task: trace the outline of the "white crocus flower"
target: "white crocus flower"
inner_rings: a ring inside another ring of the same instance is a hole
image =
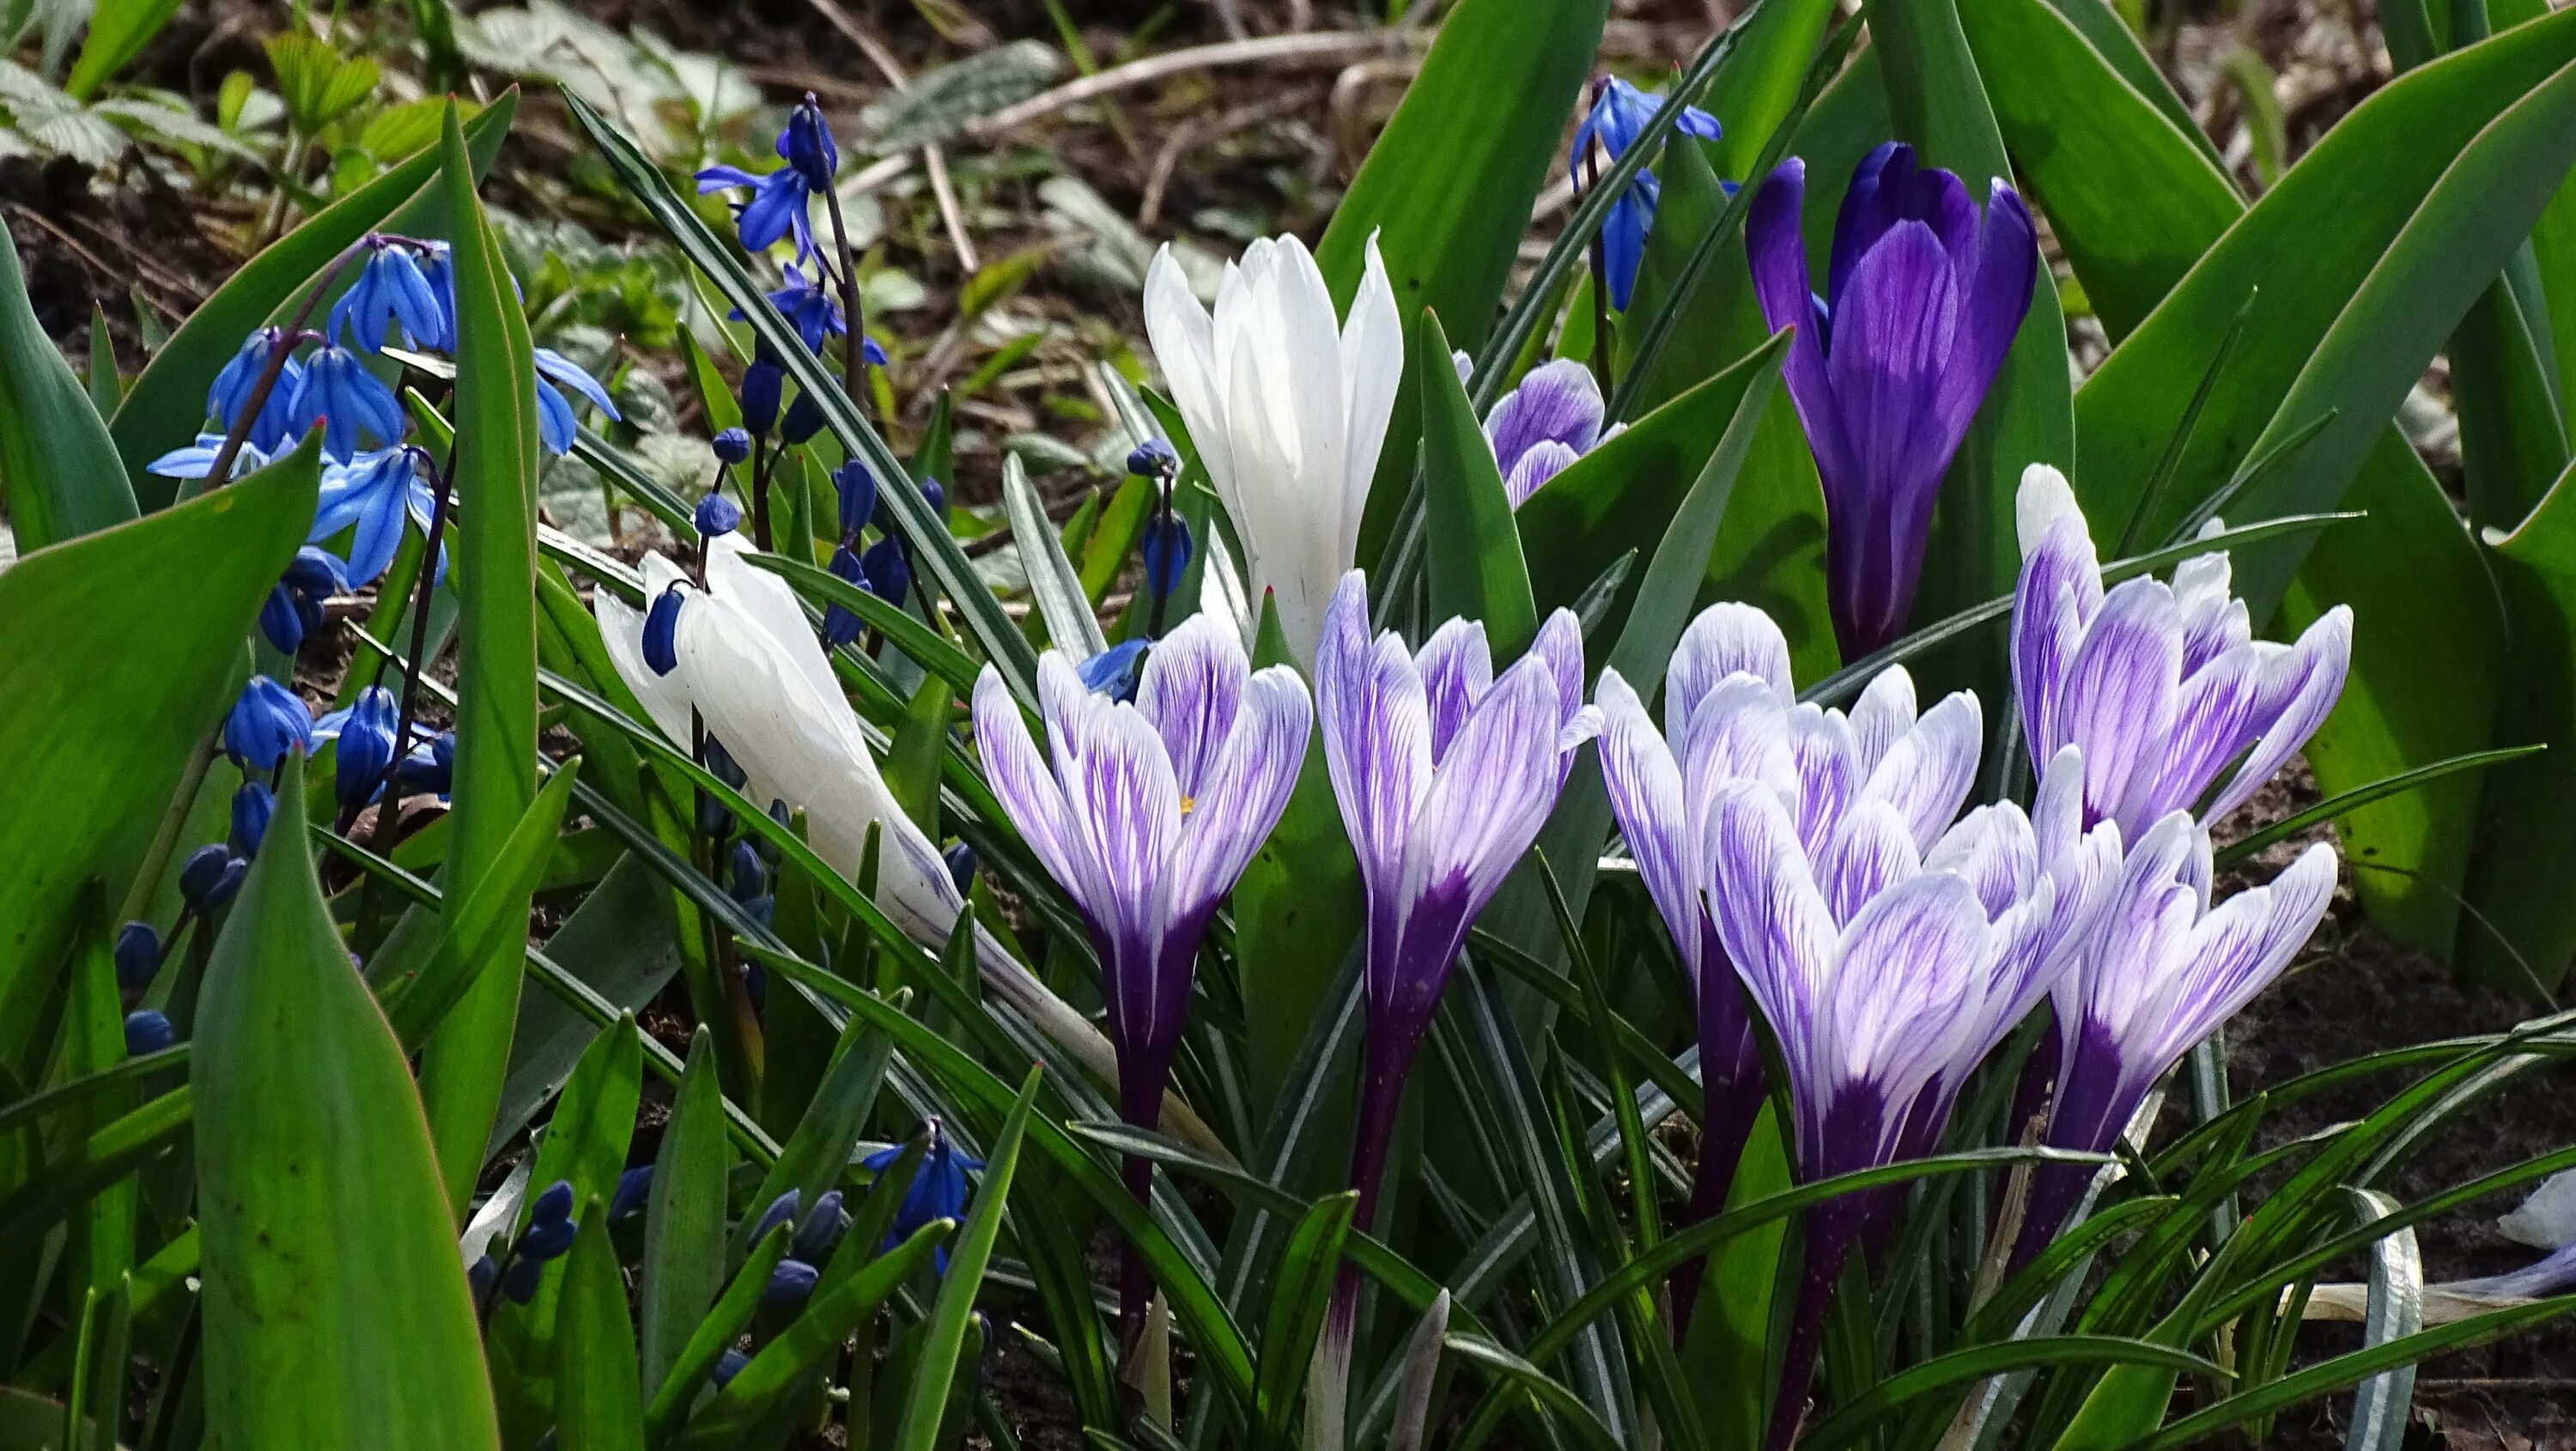
[[[1149,338],[1200,457],[1244,545],[1252,589],[1274,594],[1285,633],[1300,663],[1311,670],[1326,605],[1343,576],[1354,566],[1358,533],[1403,369],[1404,340],[1394,295],[1374,238],[1367,244],[1365,271],[1346,324],[1338,318],[1323,276],[1302,242],[1290,235],[1256,241],[1224,273],[1212,315],[1198,300],[1167,246],[1158,252],[1147,274],[1143,306]]]
[[[693,746],[692,710],[746,775],[744,794],[755,803],[782,801],[807,813],[808,844],[843,880],[856,880],[872,824],[881,830],[876,902],[913,939],[935,947],[947,941],[963,903],[940,852],[894,800],[863,732],[795,595],[779,576],[748,563],[751,545],[729,532],[708,541],[705,589],[693,586],[678,565],[658,554],[646,555],[641,567],[648,602],[675,588],[683,595],[672,645],[677,668],[659,675],[647,664],[643,642],[646,616],[603,589],[593,606],[611,661],[662,733],[685,751]],[[1116,1058],[1106,1038],[979,927],[977,963],[986,985],[1105,1081],[1116,1081]],[[1176,1099],[1166,1098],[1165,1128],[1204,1147],[1217,1144],[1213,1134]]]

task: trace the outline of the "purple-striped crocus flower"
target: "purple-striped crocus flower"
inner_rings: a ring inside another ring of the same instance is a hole
[[[1305,686],[1291,666],[1252,671],[1235,630],[1202,613],[1155,645],[1145,661],[1133,705],[1092,692],[1064,654],[1050,650],[1039,662],[1040,697],[1052,754],[1040,752],[999,672],[988,664],[977,683],[972,714],[991,786],[1032,851],[1079,908],[1103,964],[1109,1036],[1117,1054],[1122,1114],[1136,1127],[1155,1127],[1188,1006],[1198,947],[1212,915],[1285,809],[1304,759],[1313,715]],[[1148,1288],[1141,1259],[1131,1254],[1124,1299],[1130,1327],[1140,1323]],[[1130,1155],[1124,1165],[1128,1186],[1141,1202],[1150,1187],[1150,1161]]]
[[[1901,636],[1911,613],[1938,488],[2030,305],[2038,261],[2029,213],[2009,183],[1995,178],[1983,217],[1958,176],[1917,165],[1910,147],[1889,142],[1870,152],[1856,172],[1839,211],[1824,296],[1813,293],[1801,227],[1805,165],[1795,157],[1783,163],[1757,192],[1746,221],[1747,246],[1758,302],[1771,329],[1796,328],[1783,371],[1820,475],[1828,516],[1828,593],[1834,628],[1845,659],[1858,659]]]
[[[1575,360],[1558,359],[1537,365],[1495,403],[1486,416],[1483,427],[1514,508],[1599,443],[1619,432],[1618,426],[1604,431],[1606,404],[1597,381],[1587,366]]]
[[[1356,569],[1345,575],[1325,611],[1316,664],[1316,702],[1331,781],[1360,869],[1367,905],[1365,976],[1366,1048],[1352,1175],[1360,1224],[1370,1220],[1408,1070],[1468,928],[1531,846],[1554,806],[1576,751],[1598,731],[1599,712],[1584,705],[1581,633],[1574,614],[1560,608],[1545,621],[1525,656],[1496,677],[1482,623],[1453,618],[1415,654],[1392,632],[1370,638],[1367,579]]]
[[[2023,476],[2016,517],[2024,561],[2016,593],[2010,653],[2026,738],[2035,761],[2070,743],[2082,746],[2087,767],[2083,804],[2085,822],[2116,821],[2132,844],[2171,811],[2193,811],[2212,824],[2244,803],[2298,751],[2331,713],[2348,673],[2353,616],[2345,605],[2328,610],[2291,645],[2254,640],[2245,603],[2231,596],[2229,556],[2215,551],[2179,563],[2170,582],[2135,577],[2105,591],[2087,524],[2062,473],[2034,464]]]

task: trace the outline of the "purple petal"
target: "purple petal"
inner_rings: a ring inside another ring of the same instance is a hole
[[[1515,510],[1540,488],[1579,459],[1579,453],[1568,445],[1552,440],[1542,440],[1523,453],[1507,472],[1505,478],[1506,494]]]
[[[1242,709],[1234,714],[1199,790],[1184,801],[1181,835],[1170,866],[1165,921],[1197,931],[1216,901],[1230,889],[1274,827],[1291,796],[1306,755],[1312,723],[1311,707],[1303,682],[1289,666],[1271,666],[1253,675],[1242,688]]]
[[[996,669],[988,664],[978,679],[972,702],[972,718],[987,779],[1015,828],[1050,875],[1087,914],[1100,910],[1094,894],[1101,890],[1096,864],[1070,830],[1064,796],[1029,732],[1018,707]],[[1061,665],[1062,657],[1051,652],[1045,660]]]
[[[1655,730],[1641,700],[1615,669],[1604,669],[1596,694],[1605,720],[1600,742],[1600,769],[1612,810],[1648,893],[1663,918],[1689,980],[1697,982],[1702,938],[1696,843],[1691,837],[1680,772],[1669,746]]]
[[[1249,665],[1238,633],[1212,615],[1198,614],[1156,644],[1147,657],[1135,704],[1162,737],[1180,791],[1185,798],[1202,794],[1219,751],[1224,747],[1242,702]]]
[[[1058,779],[1065,792],[1069,832],[1097,860],[1106,900],[1093,903],[1095,925],[1105,932],[1111,957],[1140,964],[1152,961],[1159,946],[1158,893],[1166,877],[1180,822],[1180,796],[1159,736],[1133,707],[1088,696],[1065,735],[1057,738]],[[1151,1041],[1159,1024],[1130,1024],[1129,1032]]]
[[[2040,860],[2036,836],[2029,819],[2016,803],[2007,802],[1975,808],[1923,855],[1923,869],[1947,871],[1970,882],[1990,920],[1998,918],[2029,893],[2040,877]]]
[[[1836,923],[1849,923],[1872,901],[1891,887],[1915,875],[1921,868],[1920,852],[1905,819],[1884,802],[1864,801],[1846,815],[1817,859],[1818,878]]]
[[[1484,426],[1499,468],[1510,476],[1526,453],[1541,443],[1553,442],[1579,455],[1589,450],[1599,437],[1606,407],[1597,382],[1585,363],[1559,358],[1531,369],[1516,388],[1505,394],[1488,413]]]
[[[1815,884],[1793,824],[1772,792],[1756,783],[1738,781],[1726,784],[1711,803],[1703,852],[1707,901],[1725,952],[1778,1039],[1784,1062],[1793,1079],[1805,1083],[1817,1049],[1816,1020],[1821,997],[1834,967],[1838,938],[1828,906]]]
[[[1326,610],[1316,658],[1315,703],[1330,775],[1345,826],[1373,897],[1392,889],[1413,824],[1416,806],[1432,777],[1430,721],[1424,685],[1400,638],[1391,633],[1372,641],[1368,632],[1368,601],[1364,577],[1356,569],[1343,578]]]
[[[2181,625],[2169,588],[2159,581],[2138,577],[2111,590],[2067,668],[2057,726],[2066,739],[2081,747],[2086,771],[2086,824],[2114,817],[2140,764],[2165,750],[2176,707],[2181,651]]]
[[[1984,225],[1972,258],[1958,261],[1960,298],[1956,337],[1940,384],[1940,427],[1947,438],[1961,438],[2000,369],[2032,301],[2038,263],[2031,218],[2017,193],[1999,178],[1992,183]]]
[[[1727,678],[1702,701],[1679,742],[1687,801],[1705,802],[1721,782],[1734,779],[1752,780],[1770,786],[1786,803],[1799,797],[1799,782],[1789,746],[1788,711],[1767,683],[1740,673]]]
[[[1910,674],[1901,664],[1887,667],[1871,678],[1852,707],[1848,719],[1854,735],[1858,762],[1864,771],[1874,770],[1892,747],[1915,727],[1918,715],[1917,697]]]
[[[1431,757],[1435,765],[1445,757],[1448,746],[1493,681],[1492,661],[1483,622],[1455,617],[1436,630],[1417,655],[1414,663],[1421,676],[1430,714]]]
[[[2268,665],[2274,656],[2289,653],[2280,646],[2249,644],[2223,654],[2181,683],[2174,717],[2161,749],[2132,781],[2116,815],[2127,829],[2139,829],[2171,812],[2193,808],[2222,770],[2245,750],[2259,728],[2257,713]]]
[[[2216,821],[2243,804],[2297,752],[2332,712],[2349,671],[2353,616],[2348,606],[2337,605],[2309,627],[2287,656],[2280,657],[2265,684],[2265,698],[2257,714],[2276,712],[2253,749],[2208,809],[2207,820]]]
[[[1515,663],[1515,667],[1534,660],[1550,676],[1556,688],[1560,728],[1570,726],[1584,708],[1585,665],[1581,624],[1571,610],[1558,608],[1543,621],[1523,661]]]
[[[2241,893],[2215,909],[2192,930],[2172,979],[2175,987],[2135,1024],[2146,1035],[2139,1047],[2156,1075],[2223,1023],[2270,983],[2309,939],[2331,902],[2338,871],[2334,848],[2321,843],[2312,845],[2270,885]]]
[[[1861,257],[1835,313],[1833,347],[1825,366],[1849,452],[1839,472],[1822,472],[1829,517],[1829,559],[1851,639],[1845,653],[1875,648],[1901,634],[1919,575],[1934,495],[1962,435],[1946,430],[1937,409],[1958,316],[1950,262],[1928,225],[1902,220]]]
[[[1767,613],[1750,604],[1723,601],[1702,611],[1688,626],[1674,649],[1667,671],[1664,710],[1667,731],[1681,737],[1702,701],[1728,676],[1743,672],[1769,684],[1784,704],[1794,699],[1789,650],[1783,633]]]
[[[1773,331],[1795,329],[1782,367],[1785,381],[1822,475],[1829,479],[1848,474],[1847,451],[1832,385],[1828,377],[1824,337],[1818,325],[1801,224],[1804,184],[1804,162],[1792,156],[1759,188],[1746,216],[1746,244],[1755,291],[1766,326]]]
[[[1867,905],[1845,931],[1822,1025],[1844,1078],[1875,1086],[1892,1127],[1902,1121],[1916,1094],[1946,1068],[1975,1051],[1975,1031],[1994,948],[1993,932],[1975,895],[1964,881],[1946,874],[1922,874],[1898,884]]]
[[[1890,140],[1872,149],[1854,171],[1838,211],[1832,245],[1825,296],[1838,304],[1861,255],[1902,216],[1895,199],[1909,186],[1916,167],[1912,147]]]
[[[1918,851],[1926,851],[1952,823],[1974,785],[1982,738],[1982,715],[1973,694],[1958,692],[1943,699],[1890,748],[1862,787],[1862,797],[1887,801],[1908,822]]]
[[[1849,727],[1839,713],[1828,713],[1810,704],[1802,704],[1788,713],[1786,731],[1796,786],[1796,818],[1800,838],[1811,851],[1821,847],[1861,789],[1862,781],[1857,767],[1856,750]]]
[[[2065,671],[2104,595],[2097,560],[2084,518],[2063,475],[2051,466],[2033,465],[2024,472],[2015,507],[2023,562],[2016,586],[2010,646],[2014,688],[2021,709],[2025,739],[2035,765],[2045,763],[2066,740],[2058,712]]]

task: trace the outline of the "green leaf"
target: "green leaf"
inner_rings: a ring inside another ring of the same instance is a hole
[[[770,1277],[791,1246],[793,1225],[777,1224],[755,1244],[722,1293],[687,1332],[645,1413],[646,1440],[658,1445],[664,1443],[708,1385],[711,1374],[725,1350],[731,1348],[750,1323]]]
[[[893,647],[961,693],[971,694],[980,668],[974,660],[895,603],[849,583],[812,564],[771,553],[757,552],[742,556],[746,562],[780,575],[807,597],[825,606],[838,604],[856,614],[869,628],[879,631]]]
[[[711,1034],[702,1024],[695,1034],[655,1169],[648,1202],[640,1300],[641,1382],[658,1406],[670,1374],[723,1283],[726,1189],[733,1157],[725,1132]]]
[[[980,1186],[923,1331],[911,1387],[894,1440],[894,1451],[931,1451],[936,1441],[979,1288],[1002,1226],[1012,1180],[1044,1068],[1032,1066],[995,1141]]]
[[[2421,1330],[2424,1269],[2412,1229],[2408,1228],[2374,1243],[2365,1311],[2365,1347],[2377,1347]],[[2415,1366],[2411,1362],[2370,1377],[2356,1391],[2345,1444],[2347,1451],[2401,1451],[2409,1424],[2415,1376]],[[2367,1224],[2395,1210],[2395,1201],[2377,1191],[2355,1190],[2352,1195],[2356,1216]]]
[[[1002,476],[1003,501],[1032,596],[1050,641],[1060,650],[1077,659],[1087,659],[1107,648],[1082,583],[1016,453],[1004,460]]]
[[[1341,1265],[1341,1247],[1349,1231],[1357,1200],[1356,1190],[1319,1199],[1292,1228],[1281,1258],[1281,1275],[1268,1286],[1269,1307],[1265,1317],[1256,1393],[1259,1445],[1283,1448],[1291,1444],[1290,1433]]]
[[[204,301],[154,354],[130,387],[109,428],[135,496],[148,508],[167,506],[175,483],[148,473],[145,467],[162,453],[187,445],[207,416],[206,393],[222,367],[235,355],[250,331],[290,310],[341,254],[373,228],[401,231],[426,222],[434,208],[439,153],[431,148],[391,168],[317,214],[249,260]],[[514,87],[483,108],[466,127],[476,175],[486,171],[508,131],[519,97]]]
[[[90,14],[89,28],[80,51],[64,83],[64,89],[75,98],[87,102],[99,87],[138,56],[176,11],[180,0],[99,0]]]
[[[630,853],[599,883],[547,941],[545,951],[614,1012],[639,1013],[678,969],[677,923],[668,894],[656,886],[649,868]],[[494,1133],[498,1142],[487,1145],[486,1161],[532,1119],[540,1103],[553,1096],[601,1029],[595,1020],[551,993],[524,995],[512,1040],[512,1063]]]
[[[300,29],[269,37],[263,44],[294,128],[310,136],[375,92],[381,70],[373,59],[344,57],[326,40]]]
[[[2535,744],[2469,754],[2419,767],[2334,796],[2228,844],[2216,854],[2216,865],[2222,869],[2247,861],[2272,844],[2298,836],[2322,822],[2334,820],[2371,803],[2411,791],[2455,773],[2473,771],[2542,754],[2548,747]]]
[[[511,835],[536,797],[535,525],[538,441],[531,342],[506,265],[482,214],[463,131],[452,108],[444,123],[440,183],[451,222],[458,365],[455,392],[456,587],[460,596],[456,749],[445,927],[453,933],[466,925],[458,914],[487,874],[499,875]],[[453,1208],[460,1213],[476,1179],[506,1072],[521,980],[515,952],[486,956],[424,1056],[421,1081]],[[496,919],[525,921],[527,895],[513,890],[496,905]]]
[[[190,1084],[203,1106],[196,1137],[203,1289],[206,1418],[211,1439],[232,1446],[499,1447],[499,1434],[470,1300],[431,1143],[401,1048],[356,974],[320,896],[304,832],[270,831],[215,946],[202,994]],[[301,800],[302,762],[290,756],[281,796]]]
[[[462,891],[462,900],[443,913],[440,931],[413,939],[421,945],[411,953],[389,943],[369,977],[401,1039],[412,1048],[431,1038],[484,971],[514,974],[525,948],[525,904],[545,872],[578,777],[578,757],[557,768],[503,843],[483,874]],[[415,966],[409,959],[421,951],[428,959]]]
[[[561,1451],[643,1451],[642,1406],[625,1283],[608,1230],[605,1200],[588,1198],[565,1274],[559,1318],[561,1353],[556,1392],[556,1439]]]
[[[869,1029],[863,1018],[853,1017],[843,1028],[831,1062],[806,1113],[800,1119],[750,1202],[765,1207],[790,1190],[799,1194],[799,1204],[810,1207],[837,1182],[850,1163],[851,1152],[877,1100],[892,1053],[891,1041]],[[747,1217],[735,1237],[734,1251],[747,1253],[749,1233],[758,1220]]]
[[[1409,345],[1422,404],[1422,466],[1425,477],[1431,619],[1462,617],[1482,621],[1496,659],[1515,660],[1536,635],[1539,621],[1510,500],[1493,453],[1452,364],[1448,343],[1436,315],[1427,309],[1418,315]]]
[[[0,223],[0,502],[5,502],[20,552],[27,552],[133,518],[138,513],[108,433],[83,386],[33,313],[13,239]]]
[[[2502,738],[2548,745],[2546,754],[2499,770],[2488,782],[2471,867],[2470,896],[2480,915],[2462,928],[2460,959],[2464,968],[2485,980],[2547,994],[2561,980],[2576,945],[2576,905],[2564,889],[2564,871],[2576,858],[2564,833],[2546,829],[2553,819],[2563,825],[2568,804],[2576,795],[2576,675],[2571,675],[2571,640],[2576,640],[2576,483],[2576,466],[2562,474],[2528,518],[2506,536],[2489,531],[2496,576],[2508,605],[2516,667],[2508,672]]]
[[[63,1074],[76,1081],[112,1070],[127,1059],[123,1016],[114,957],[115,924],[99,883],[83,886],[62,1031]],[[90,1199],[74,1222],[66,1249],[67,1285],[73,1292],[92,1294],[103,1300],[116,1294],[134,1260],[140,1186],[122,1180]],[[136,1094],[128,1089],[86,1106],[65,1130],[82,1135],[104,1128],[135,1106]]]
[[[118,900],[143,861],[191,757],[220,724],[244,673],[241,641],[310,524],[318,479],[318,444],[312,441],[264,471],[160,516],[132,522],[25,557],[0,574],[0,757],[11,762],[12,789],[0,793],[0,858],[16,865],[0,877],[0,961],[0,1064],[26,1083],[35,1077],[36,1034],[68,944],[79,883],[97,877]]]

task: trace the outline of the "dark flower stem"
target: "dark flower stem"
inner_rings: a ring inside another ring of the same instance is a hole
[[[342,271],[364,246],[363,241],[343,251],[308,294],[289,324],[280,332],[249,395],[203,481],[200,492],[210,492],[227,484],[233,464],[282,375],[287,358],[322,297],[333,287]]]
[[[1592,368],[1603,398],[1604,417],[1613,416],[1609,411],[1613,388],[1612,337],[1607,288],[1607,243],[1597,228],[1590,244],[1594,330],[1591,353]],[[1588,146],[1583,161],[1585,180],[1583,189],[1587,194],[1598,187],[1600,174],[1598,150]]]
[[[409,750],[409,735],[415,723],[419,682],[427,667],[426,652],[431,599],[437,576],[438,549],[450,502],[452,477],[457,453],[456,443],[451,439],[447,461],[437,472],[430,522],[416,572],[409,647],[398,711],[394,748],[381,780],[378,813],[369,847],[380,856],[388,855],[398,803],[398,774]]]

